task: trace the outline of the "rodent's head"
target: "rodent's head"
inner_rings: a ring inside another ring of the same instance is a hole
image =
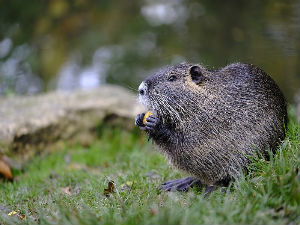
[[[166,67],[146,78],[139,86],[139,100],[148,110],[153,112],[165,122],[170,121],[177,125],[179,125],[189,114],[195,115],[194,111],[197,107],[195,102],[199,102],[199,97],[205,92],[206,84],[209,80],[210,72],[200,65],[196,64],[196,65],[185,63],[175,65]]]

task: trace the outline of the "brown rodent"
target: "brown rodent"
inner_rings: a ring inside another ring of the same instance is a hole
[[[139,87],[139,99],[146,109],[154,114],[148,117],[145,124],[142,121],[145,114],[139,114],[136,119],[136,125],[147,132],[149,136],[164,153],[172,164],[193,176],[164,183],[161,188],[165,190],[174,190],[184,191],[196,183],[210,186],[218,184],[224,184],[240,175],[242,171],[246,169],[250,162],[249,157],[256,152],[264,154],[270,149],[274,150],[285,137],[285,127],[287,120],[287,113],[285,99],[276,83],[261,69],[253,65],[238,63],[231,64],[218,70],[212,71],[199,64],[195,65],[186,63],[165,67],[144,80]]]

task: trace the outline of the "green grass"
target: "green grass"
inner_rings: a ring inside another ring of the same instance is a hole
[[[232,183],[228,189],[215,191],[208,198],[204,198],[200,190],[192,190],[186,193],[158,193],[157,188],[162,181],[181,177],[185,175],[169,167],[164,157],[155,151],[153,145],[137,132],[128,132],[117,129],[103,128],[99,140],[87,148],[79,146],[37,157],[20,172],[16,171],[17,177],[13,183],[0,183],[0,224],[7,224],[152,224],[300,224],[300,174],[299,170],[300,160],[300,128],[291,112],[286,140],[282,144],[275,155],[268,161],[260,158],[256,158],[250,168],[249,174]],[[103,193],[110,180],[115,181],[115,192],[106,197]],[[16,215],[7,215],[12,211],[17,211]],[[21,215],[25,215],[25,219],[20,219]]]

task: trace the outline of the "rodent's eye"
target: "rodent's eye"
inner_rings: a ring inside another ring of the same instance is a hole
[[[171,82],[176,80],[178,78],[174,75],[171,75],[168,79],[168,81],[172,81]]]

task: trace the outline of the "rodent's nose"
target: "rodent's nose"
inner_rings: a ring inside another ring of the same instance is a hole
[[[147,87],[144,82],[142,82],[139,87],[138,90],[140,95],[142,95],[142,96],[146,94],[147,88]]]
[[[143,89],[141,89],[140,91],[139,89],[139,94],[141,95],[145,95],[143,94],[145,93]]]

